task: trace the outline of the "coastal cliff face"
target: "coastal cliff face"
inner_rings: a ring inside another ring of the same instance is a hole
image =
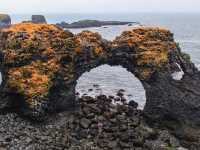
[[[197,125],[200,123],[200,110],[199,106],[200,100],[199,96],[200,92],[200,76],[198,71],[190,60],[187,54],[182,53],[178,45],[174,40],[171,32],[165,29],[157,28],[137,28],[130,31],[126,31],[112,42],[104,40],[99,34],[85,31],[77,35],[71,33],[63,30],[53,25],[35,24],[25,23],[15,25],[11,27],[0,31],[0,59],[3,81],[0,88],[0,108],[3,109],[15,107],[24,114],[35,119],[44,118],[44,114],[50,111],[65,110],[73,108],[75,104],[75,88],[77,79],[85,72],[102,64],[117,65],[121,65],[136,76],[141,82],[145,89],[147,102],[144,111],[146,117],[156,122],[165,122],[174,127],[172,123],[167,123],[172,121],[180,124]],[[184,74],[180,80],[173,79],[172,74],[182,70]]]

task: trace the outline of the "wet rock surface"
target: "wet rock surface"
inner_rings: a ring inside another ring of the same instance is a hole
[[[0,148],[7,150],[18,150],[22,149],[27,150],[43,150],[47,149],[58,150],[64,149],[69,150],[80,149],[80,150],[84,149],[93,150],[91,149],[100,150],[104,149],[107,150],[113,149],[126,150],[138,149],[136,150],[164,150],[180,148],[181,146],[180,141],[163,128],[163,130],[150,127],[146,124],[141,111],[125,103],[121,105],[113,105],[112,100],[104,95],[101,95],[96,98],[85,96],[78,99],[79,106],[76,111],[59,113],[48,117],[46,121],[42,123],[35,123],[20,117],[14,113],[0,114]]]

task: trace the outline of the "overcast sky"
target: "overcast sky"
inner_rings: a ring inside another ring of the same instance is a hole
[[[200,12],[200,0],[0,0],[0,13],[8,13],[12,14],[19,13],[116,13],[116,12],[120,13],[125,12],[123,13],[142,12]]]

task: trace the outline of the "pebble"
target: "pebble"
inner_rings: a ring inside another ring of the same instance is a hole
[[[84,128],[86,129],[90,126],[91,122],[91,121],[85,118],[82,118],[80,122],[80,125]]]

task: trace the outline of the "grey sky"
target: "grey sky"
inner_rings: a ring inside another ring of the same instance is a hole
[[[10,14],[19,13],[92,13],[90,12],[97,13],[102,13],[129,12],[127,13],[134,12],[200,12],[200,0],[0,0],[0,13],[12,13]]]

